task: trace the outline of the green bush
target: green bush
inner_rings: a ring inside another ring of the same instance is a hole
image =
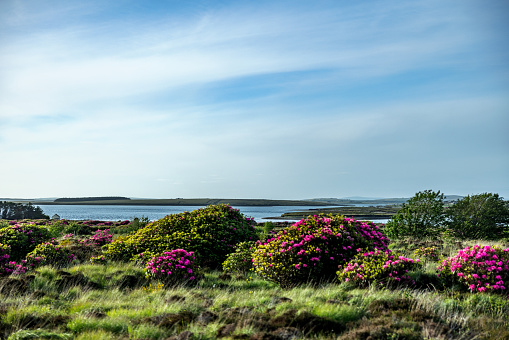
[[[22,259],[30,252],[35,249],[36,246],[41,243],[49,240],[51,235],[46,227],[34,225],[34,224],[21,223],[0,229],[0,243],[11,246],[10,256],[12,260],[18,260]]]
[[[509,237],[509,209],[503,199],[498,194],[486,193],[469,196],[463,198],[450,207],[446,209],[448,220],[448,226],[449,230],[455,237],[463,239],[485,239],[494,240]]]
[[[376,283],[382,285],[388,285],[394,283],[403,284],[413,283],[407,272],[417,269],[420,265],[420,260],[409,259],[388,250],[383,251],[376,249],[373,251],[361,251],[347,264],[340,267],[337,273],[339,281],[356,283],[361,286],[365,286],[372,283]]]
[[[427,189],[426,191],[417,193],[411,198],[402,207],[388,222],[384,227],[384,231],[389,238],[394,239],[405,237],[421,238],[425,237],[434,238],[439,238],[440,234],[443,230],[445,222],[445,218],[443,205],[444,195]]]
[[[106,246],[105,255],[111,260],[138,260],[139,255],[147,252],[151,255],[157,255],[173,249],[185,249],[196,253],[203,267],[220,268],[229,253],[233,252],[236,244],[243,241],[256,240],[255,221],[251,218],[247,218],[237,210],[228,205],[222,204],[199,209],[191,212],[169,215],[144,227],[133,233],[116,239],[110,244]]]
[[[259,242],[253,254],[253,265],[256,273],[263,278],[275,282],[285,289],[297,284],[313,281],[332,280],[335,276],[338,265],[343,264],[349,260],[357,253],[357,249],[361,248],[373,249],[377,248],[385,250],[387,238],[381,233],[376,225],[338,216],[318,216],[314,215],[302,220],[279,232],[265,243]]]
[[[253,269],[252,260],[252,254],[255,248],[255,241],[247,241],[245,242],[241,242],[237,245],[234,253],[229,254],[225,260],[222,265],[223,271],[228,272],[246,273]]]
[[[69,253],[67,249],[59,245],[54,242],[47,242],[38,245],[34,250],[27,255],[27,263],[30,267],[35,268],[44,265],[51,265],[59,267],[62,267],[67,265],[74,260],[74,254]]]

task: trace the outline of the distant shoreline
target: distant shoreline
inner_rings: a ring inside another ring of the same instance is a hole
[[[211,199],[207,198],[191,199],[182,199],[136,199],[112,200],[82,201],[84,200],[74,201],[57,202],[53,201],[31,201],[32,204],[37,205],[114,205],[150,206],[204,206],[222,204],[229,204],[233,206],[338,206],[336,204],[325,202],[294,200],[280,200],[258,199]]]

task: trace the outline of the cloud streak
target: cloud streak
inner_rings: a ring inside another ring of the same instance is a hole
[[[132,196],[169,197],[177,196],[305,198],[314,196],[383,195],[406,195],[429,187],[466,195],[473,179],[479,178],[477,187],[509,194],[509,185],[498,169],[509,164],[503,125],[508,126],[506,93],[509,87],[502,75],[509,72],[501,57],[507,55],[507,48],[493,47],[508,37],[493,34],[492,27],[473,16],[480,3],[473,1],[455,6],[436,1],[416,5],[403,2],[321,2],[316,7],[304,2],[271,1],[257,6],[226,3],[222,6],[185,7],[172,3],[162,8],[135,8],[132,2],[113,9],[100,2],[89,4],[54,2],[53,11],[21,6],[22,2],[10,1],[0,19],[4,33],[0,38],[0,158],[5,159],[31,159],[49,169],[42,173],[45,184],[31,183],[21,190],[10,185],[4,195],[25,196],[118,194]],[[67,164],[86,164],[71,171],[50,166],[55,158]],[[496,169],[486,170],[468,158],[497,163]],[[453,184],[455,168],[466,168],[463,181]],[[492,11],[482,7],[486,21],[497,17]],[[3,169],[3,176],[11,175],[13,170]]]

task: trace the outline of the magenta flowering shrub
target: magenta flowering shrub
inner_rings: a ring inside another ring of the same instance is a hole
[[[382,250],[376,249],[373,251],[364,251],[360,250],[346,265],[340,266],[337,273],[339,281],[348,282],[352,282],[362,286],[376,282],[376,283],[384,286],[392,283],[405,284],[415,284],[408,274],[408,272],[417,269],[420,265],[420,260],[416,259],[406,258],[389,250]]]
[[[71,263],[75,258],[74,254],[72,254],[64,247],[63,247],[56,242],[47,242],[40,244],[31,252],[26,257],[28,265],[33,268],[35,268],[44,265],[51,265],[61,267],[65,266]]]
[[[178,249],[165,252],[161,256],[156,256],[147,262],[145,270],[146,277],[160,280],[166,283],[173,283],[175,284],[196,282],[199,277],[199,268],[196,263],[196,259],[193,252],[188,252],[183,249]]]
[[[264,243],[259,242],[253,254],[253,264],[255,272],[260,276],[266,279],[277,283],[284,288],[311,281],[331,280],[335,277],[337,267],[350,260],[357,252],[358,248],[386,250],[388,241],[376,225],[370,222],[362,222],[340,216],[318,216],[314,215],[302,220],[279,232]]]
[[[438,267],[440,277],[445,281],[451,282],[458,282],[464,285],[472,292],[496,292],[507,293],[509,286],[509,248],[503,249],[497,246],[485,246],[475,245],[472,247],[468,247],[459,251],[456,256],[445,259]]]
[[[110,229],[107,229],[103,230],[97,230],[94,235],[93,235],[87,239],[84,240],[83,243],[87,244],[95,248],[97,248],[107,244],[111,243],[113,239],[113,235],[110,233]]]
[[[5,276],[14,275],[18,275],[26,273],[29,269],[25,266],[26,262],[27,261],[23,260],[19,263],[10,260],[10,255],[9,255],[11,246],[7,245],[0,244],[0,277]]]

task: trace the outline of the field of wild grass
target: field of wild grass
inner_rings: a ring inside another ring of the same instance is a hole
[[[275,283],[260,278],[254,272],[240,273],[226,273],[220,270],[205,270],[202,277],[192,285],[170,283],[147,277],[144,266],[133,262],[113,261],[109,260],[92,263],[75,259],[66,266],[43,265],[19,275],[11,275],[0,278],[0,339],[280,339],[509,339],[509,299],[503,294],[469,292],[462,287],[453,285],[446,286],[439,280],[437,268],[443,258],[457,254],[459,250],[475,244],[496,245],[498,242],[445,240],[403,239],[389,244],[390,249],[408,257],[420,257],[423,267],[409,274],[416,284],[381,286],[374,284],[360,287],[348,282],[338,281],[298,285],[283,289]],[[138,225],[125,224],[100,226],[111,230],[117,238],[145,225],[137,221]],[[58,230],[63,235],[70,231],[87,230],[85,226],[72,223]],[[498,243],[501,248],[509,248],[509,243]],[[95,229],[99,223],[88,226]]]

